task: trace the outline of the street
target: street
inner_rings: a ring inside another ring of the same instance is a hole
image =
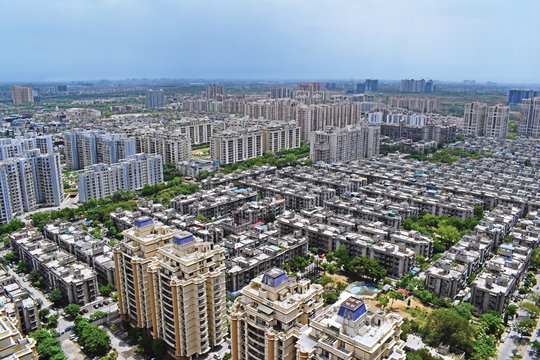
[[[14,277],[21,287],[25,288],[30,294],[34,300],[40,299],[42,302],[42,307],[50,307],[52,304],[44,295],[41,291],[35,288],[27,281],[21,276],[14,271],[10,266],[6,266],[6,270],[8,274]]]

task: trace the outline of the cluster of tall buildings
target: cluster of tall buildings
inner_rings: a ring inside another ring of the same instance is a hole
[[[508,105],[515,105],[519,104],[525,99],[529,99],[533,98],[538,97],[540,96],[540,91],[538,90],[523,90],[511,89],[513,90],[509,90],[508,99]]]
[[[64,133],[64,152],[67,170],[79,170],[94,164],[102,163],[103,164],[112,164],[118,162],[119,160],[135,154],[136,152],[135,139],[126,137],[124,134],[112,134],[91,130],[74,129]]]
[[[426,98],[415,96],[393,96],[389,98],[388,104],[392,108],[401,108],[413,111],[424,113],[429,113],[440,112],[442,109],[442,103],[440,99],[430,98]]]
[[[163,182],[163,163],[161,155],[151,154],[136,154],[128,157],[115,164],[106,164],[102,163],[92,165],[79,175],[78,182],[79,202],[85,202],[93,198],[98,199],[113,195],[116,191],[123,190],[135,191],[140,190],[146,185],[151,185],[158,184]]]
[[[11,91],[13,104],[18,105],[23,104],[34,103],[34,100],[33,91],[32,87],[24,87],[17,85],[13,85]]]
[[[185,135],[178,131],[169,132],[163,129],[154,130],[150,129],[146,129],[138,133],[135,135],[136,143],[136,149],[137,153],[154,154],[160,155],[164,163],[177,163],[191,159],[191,141],[189,136]],[[193,137],[197,134],[190,132]]]
[[[43,137],[30,138],[0,139],[0,223],[6,223],[10,221],[16,216],[43,206],[59,206],[64,197],[60,158],[59,154],[53,152],[51,139],[48,135]]]
[[[378,155],[380,144],[380,126],[371,126],[364,123],[340,128],[332,127],[312,132],[310,138],[310,156],[312,161],[329,163],[344,162],[372,157]]]
[[[432,80],[418,79],[420,80],[410,79],[401,80],[400,87],[400,92],[405,93],[431,93],[435,92],[435,86]]]
[[[146,107],[149,108],[163,108],[164,106],[164,93],[162,89],[157,90],[149,89],[146,92]]]
[[[505,137],[507,135],[509,122],[509,106],[499,105],[489,106],[483,103],[473,102],[465,105],[464,117],[462,129],[463,134],[467,136]]]
[[[214,99],[222,101],[226,99],[227,95],[226,86],[222,84],[207,84],[206,89],[206,95],[207,99]]]

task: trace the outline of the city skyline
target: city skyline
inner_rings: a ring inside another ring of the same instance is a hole
[[[515,36],[534,32],[534,15],[540,8],[540,4],[532,1],[521,3],[519,7],[502,1],[479,1],[472,4],[461,1],[417,1],[402,3],[393,0],[383,3],[372,1],[341,1],[328,4],[318,1],[266,1],[255,4],[245,1],[218,3],[207,1],[193,3],[165,1],[149,2],[102,1],[95,3],[87,1],[71,2],[57,0],[44,4],[37,2],[5,3],[0,19],[0,30],[11,35],[3,47],[15,56],[3,57],[0,63],[2,81],[58,81],[139,78],[228,79],[322,79],[378,78],[382,79],[429,78],[460,82],[464,79],[510,83],[540,83],[540,73],[535,66],[540,59],[540,50],[530,46],[527,36]],[[36,57],[48,60],[36,62]]]

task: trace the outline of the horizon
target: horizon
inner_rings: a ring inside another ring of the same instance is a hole
[[[75,2],[60,0],[45,2],[27,1],[5,3],[0,14],[0,32],[10,35],[3,44],[9,55],[0,58],[0,82],[51,82],[141,79],[211,79],[253,81],[281,81],[331,79],[401,79],[416,78],[433,79],[440,82],[461,82],[465,79],[506,84],[540,84],[540,49],[531,45],[530,37],[519,34],[534,34],[536,30],[534,14],[540,12],[540,2],[527,0],[518,5],[500,0],[479,0],[472,3],[462,0],[448,1],[415,0],[411,1],[341,0],[329,4],[321,0],[268,0],[255,3],[245,0],[226,2],[157,0],[150,3],[140,0],[83,0]]]

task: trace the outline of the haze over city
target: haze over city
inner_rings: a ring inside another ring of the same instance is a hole
[[[344,79],[373,77],[383,79],[426,77],[444,81],[460,81],[464,79],[513,83],[540,83],[540,47],[534,45],[533,38],[538,32],[537,15],[540,11],[540,2],[533,0],[516,2],[496,0],[464,1],[401,0],[323,1],[318,0],[230,1],[108,0],[52,1],[2,1],[0,7],[0,27],[3,55],[0,59],[0,81],[58,81],[136,78],[223,79]]]

